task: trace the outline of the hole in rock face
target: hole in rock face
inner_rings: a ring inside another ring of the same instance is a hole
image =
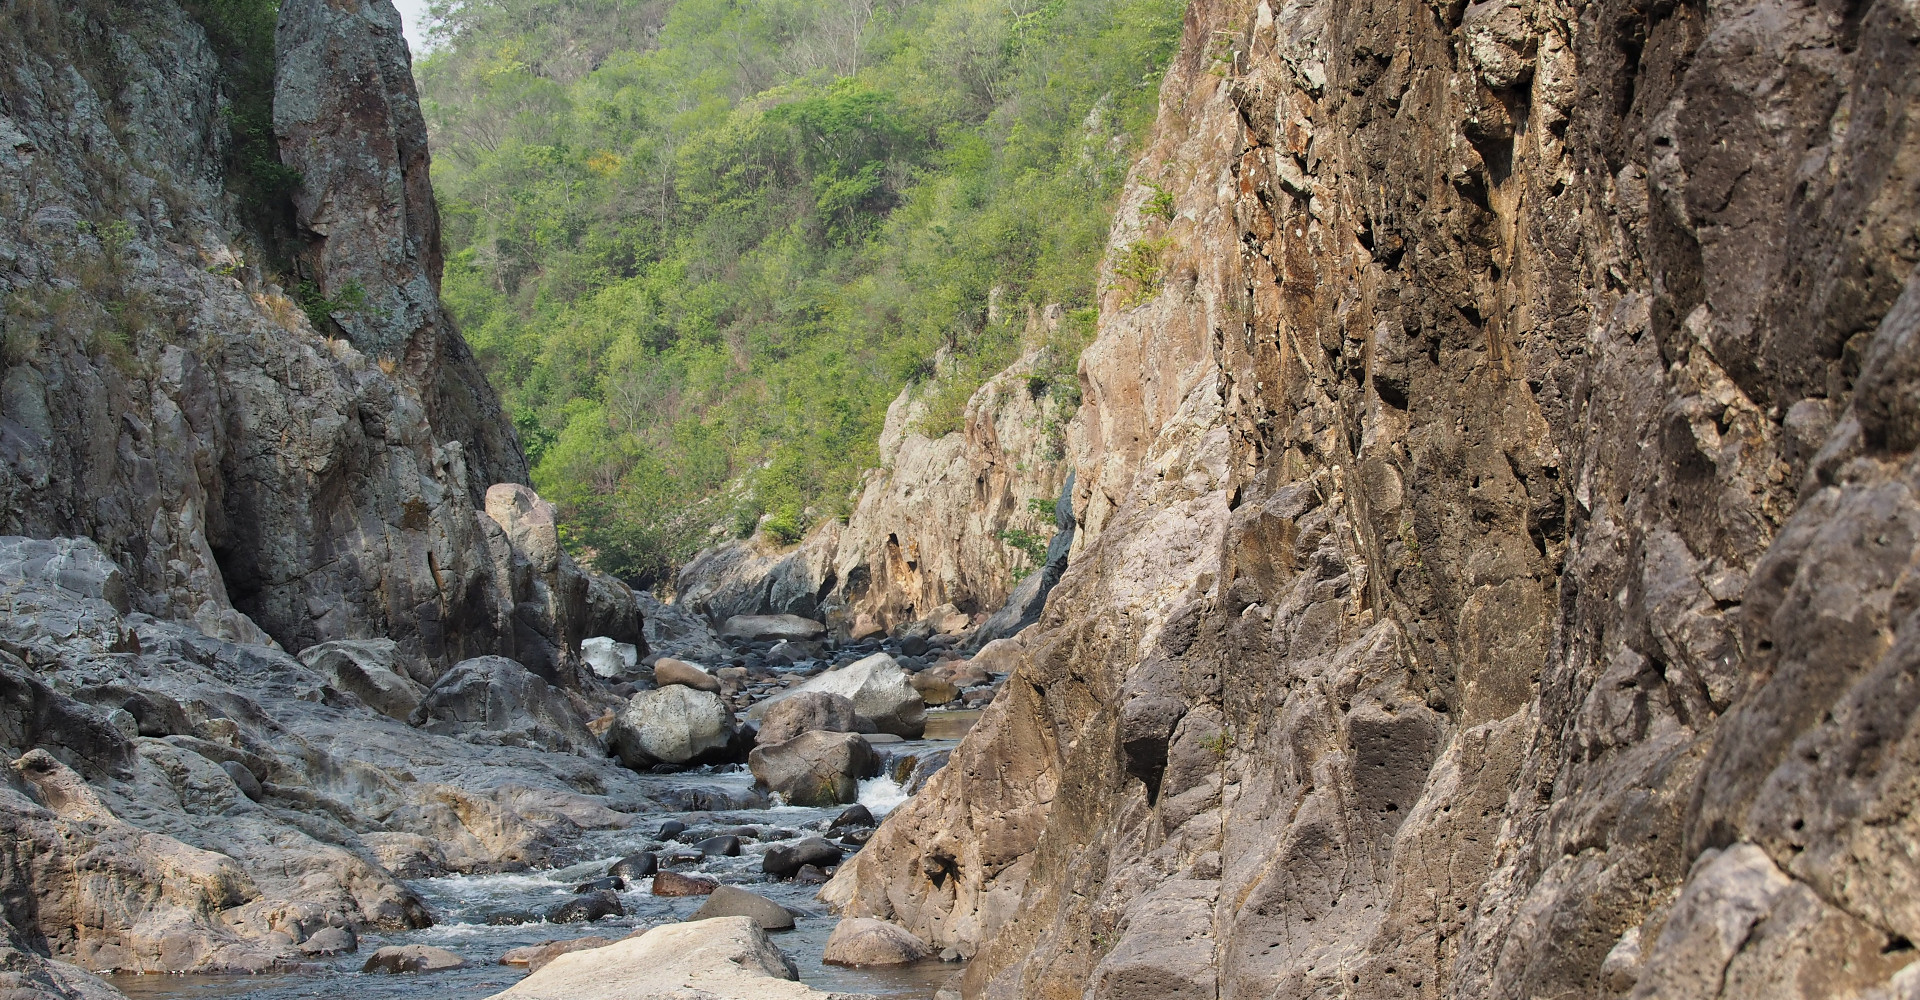
[[[1914,949],[1913,943],[1903,935],[1896,934],[1890,936],[1881,950],[1882,954],[1888,954],[1909,952]]]

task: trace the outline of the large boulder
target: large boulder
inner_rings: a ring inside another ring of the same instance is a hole
[[[680,685],[717,694],[721,689],[720,681],[699,665],[671,657],[663,657],[656,661],[653,668],[655,681],[659,686]]]
[[[599,744],[566,695],[513,660],[495,655],[461,661],[429,689],[412,715],[413,723],[430,731],[459,736],[473,741],[575,752],[599,752]]]
[[[758,740],[762,745],[783,742],[803,733],[816,731],[835,732],[854,732],[860,726],[852,700],[843,695],[820,691],[804,691],[778,701],[767,709],[759,719]]]
[[[708,896],[707,900],[691,919],[696,921],[729,916],[747,917],[763,930],[771,931],[792,929],[795,925],[793,915],[782,906],[767,897],[730,885],[721,885]]]
[[[898,925],[869,917],[849,917],[840,921],[829,937],[821,960],[828,964],[850,966],[881,966],[906,964],[930,957],[935,952],[925,941]]]
[[[315,645],[300,652],[300,661],[323,677],[335,688],[353,695],[381,714],[404,721],[410,717],[428,691],[426,686],[403,672],[398,645],[391,639],[341,640]]]
[[[851,700],[858,715],[870,721],[877,731],[917,740],[925,732],[926,702],[913,686],[907,672],[887,653],[877,652],[846,666],[825,672],[780,695],[757,704],[748,710],[748,720],[758,722],[775,706],[804,692],[815,691],[841,695]]]
[[[793,641],[809,641],[823,637],[826,633],[825,625],[817,621],[791,614],[739,615],[727,619],[720,631],[721,638],[747,642],[784,640]]]
[[[718,695],[682,685],[672,685],[634,695],[627,705],[617,713],[608,734],[609,748],[629,769],[646,770],[662,764],[679,765],[722,762],[728,758],[735,735],[732,716]]]
[[[878,759],[865,739],[856,733],[812,731],[785,741],[755,748],[748,757],[749,766],[756,780],[781,795],[792,806],[822,806],[852,803],[858,799],[860,778],[873,776],[878,770]]]
[[[663,603],[644,592],[636,592],[634,596],[643,618],[644,642],[651,652],[701,663],[721,663],[732,655],[728,647],[721,643],[705,618],[679,605]]]
[[[410,974],[439,972],[461,968],[467,963],[457,954],[442,948],[416,944],[383,947],[374,952],[364,963],[362,971],[367,973]]]
[[[611,945],[564,954],[491,1000],[625,1000],[636,997],[697,997],[714,1000],[872,1000],[851,995],[822,993],[796,982],[799,973],[754,921],[742,915],[664,925]]]
[[[762,872],[780,878],[793,876],[804,867],[828,868],[839,864],[845,853],[840,848],[820,837],[809,837],[791,846],[777,845],[769,848],[763,856]]]

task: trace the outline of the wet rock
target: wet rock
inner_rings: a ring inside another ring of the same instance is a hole
[[[850,732],[858,730],[859,722],[852,700],[843,695],[821,691],[800,691],[773,703],[759,718],[758,741],[763,744],[782,742],[802,733],[813,731]]]
[[[413,713],[413,721],[428,731],[570,752],[598,753],[600,745],[563,691],[553,687],[519,663],[505,657],[489,656],[462,661],[434,683]]]
[[[802,692],[815,691],[842,695],[850,700],[859,716],[870,721],[877,730],[911,739],[918,739],[924,733],[926,708],[924,701],[893,657],[883,653],[875,653],[856,662],[812,677],[802,684],[749,709],[748,718],[757,722],[776,706]]]
[[[726,760],[734,735],[732,716],[718,695],[677,684],[637,694],[618,712],[608,735],[609,749],[628,767],[643,771],[661,764],[682,765]]]
[[[598,677],[611,680],[627,679],[640,675],[638,647],[603,636],[597,636],[581,641],[581,655],[591,671]]]
[[[655,839],[663,841],[670,841],[677,838],[688,829],[688,824],[678,820],[668,820],[663,822],[656,834]]]
[[[859,827],[872,827],[876,825],[874,817],[866,805],[855,803],[838,814],[828,827],[830,831]]]
[[[696,664],[669,657],[663,657],[655,662],[653,669],[656,683],[662,687],[670,685],[682,685],[699,690],[717,693],[721,690],[721,681]]]
[[[631,882],[653,875],[659,870],[657,856],[650,852],[641,852],[629,856],[614,863],[608,871],[608,876],[621,878]]]
[[[932,956],[936,952],[922,940],[903,928],[885,921],[863,917],[849,917],[839,921],[828,940],[821,960],[828,964],[851,966],[880,966],[906,964]]]
[[[300,651],[299,660],[317,672],[336,688],[353,695],[381,714],[402,721],[408,720],[427,693],[427,687],[407,674],[402,667],[397,643],[389,639],[343,640],[319,644]]]
[[[528,910],[521,910],[494,911],[484,914],[481,923],[488,926],[517,926],[535,922],[541,919],[540,915]]]
[[[810,864],[801,867],[794,875],[794,882],[802,884],[824,884],[830,881],[831,876],[828,871],[818,866]]]
[[[738,857],[741,852],[741,839],[736,835],[723,835],[704,839],[693,845],[703,857]]]
[[[705,903],[690,919],[695,921],[728,916],[747,917],[763,930],[771,931],[786,930],[794,927],[794,918],[784,907],[761,895],[729,885],[721,885],[712,892]]]
[[[872,829],[860,828],[845,831],[840,837],[839,842],[846,846],[858,848],[863,846],[869,842],[873,833]]]
[[[557,906],[547,912],[545,918],[548,923],[592,922],[605,917],[625,915],[625,910],[616,892],[610,889],[602,889],[587,893]]]
[[[652,879],[651,892],[654,896],[675,897],[682,897],[711,894],[720,883],[712,879],[702,876],[692,876],[664,870],[657,873]]]
[[[330,956],[355,952],[358,945],[356,936],[350,928],[342,927],[325,927],[315,932],[296,947],[303,954],[313,956]]]
[[[466,963],[459,955],[445,949],[422,945],[384,946],[374,952],[363,965],[361,971],[365,973],[412,974],[442,972],[464,967]]]
[[[858,734],[814,731],[783,742],[756,747],[747,760],[756,781],[779,794],[791,805],[820,806],[849,803],[859,798],[859,779],[877,774],[879,762],[865,739]]]
[[[531,972],[537,971],[559,956],[572,952],[608,946],[614,943],[612,939],[597,935],[568,940],[553,940],[512,949],[503,954],[498,964],[516,967],[525,967]]]
[[[573,891],[577,894],[587,894],[605,890],[616,892],[625,891],[627,885],[624,877],[615,875],[609,876],[589,881],[576,886]]]
[[[796,982],[799,973],[750,918],[723,917],[662,926],[607,946],[564,954],[491,1000],[617,1000],[636,997],[696,996],[721,1000],[872,1000],[863,996],[821,993]]]
[[[806,866],[829,867],[840,864],[844,851],[821,837],[810,837],[793,845],[777,845],[769,848],[763,856],[762,871],[776,877],[791,877]]]
[[[820,622],[790,614],[770,615],[737,615],[728,619],[723,625],[719,634],[721,638],[741,642],[751,642],[768,640],[809,641],[821,638],[827,630]]]
[[[918,657],[924,655],[930,646],[925,638],[918,636],[908,636],[901,641],[899,647],[901,654],[908,657]]]

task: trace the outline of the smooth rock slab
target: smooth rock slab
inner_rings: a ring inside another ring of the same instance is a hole
[[[845,966],[878,966],[907,964],[932,956],[935,952],[926,942],[905,929],[886,921],[863,917],[848,917],[841,921],[829,937],[823,955],[823,963]]]
[[[423,945],[384,946],[373,953],[363,966],[362,971],[368,973],[405,974],[441,972],[464,967],[466,963],[459,955],[445,949]]]
[[[865,995],[821,993],[797,982],[797,970],[749,917],[733,916],[663,926],[608,946],[560,955],[542,969],[489,1000],[631,1000],[635,998],[697,997],[703,1000],[872,1000]]]
[[[720,638],[746,642],[778,640],[795,641],[807,641],[820,638],[826,634],[825,626],[820,622],[790,614],[773,615],[748,615],[729,617],[720,630]]]
[[[721,885],[710,894],[707,900],[691,919],[696,921],[728,916],[747,917],[763,930],[771,931],[792,929],[795,925],[793,915],[779,904],[761,895],[729,885]]]

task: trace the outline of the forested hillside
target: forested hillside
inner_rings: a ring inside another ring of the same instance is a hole
[[[513,413],[542,494],[560,503],[573,546],[610,571],[647,583],[708,541],[715,523],[746,533],[765,514],[769,534],[796,538],[812,518],[840,515],[874,450],[887,403],[908,382],[933,396],[924,431],[953,427],[970,390],[1012,358],[1027,304],[1063,302],[1071,316],[1034,391],[1078,392],[1071,366],[1090,325],[1097,265],[1120,183],[1155,108],[1159,76],[1180,29],[1183,0],[468,0],[436,5],[435,46],[417,65],[433,139],[448,255],[444,297]]]

